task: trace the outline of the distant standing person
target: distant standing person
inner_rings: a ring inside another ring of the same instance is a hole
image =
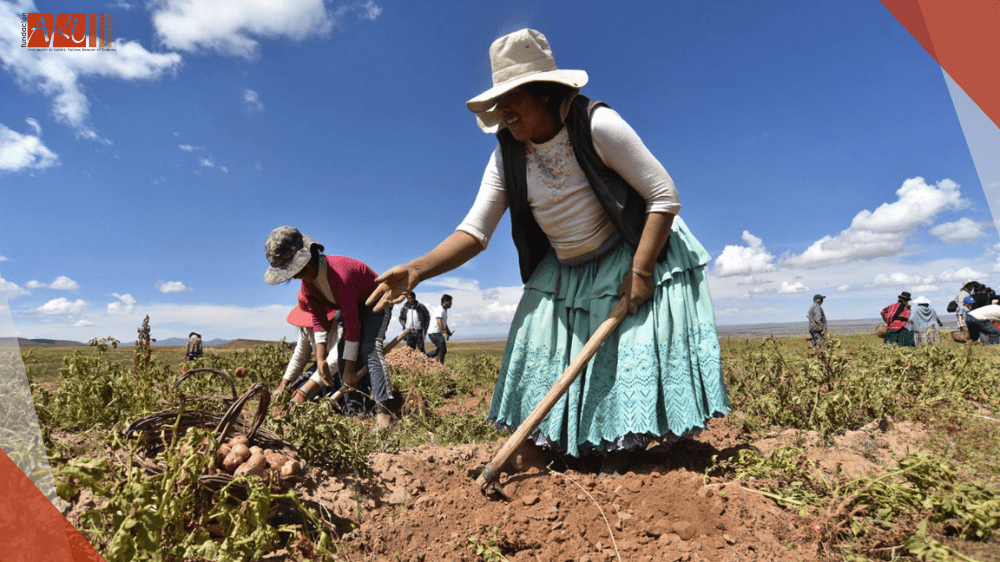
[[[964,320],[964,314],[969,310],[965,302],[965,298],[971,296],[979,284],[977,281],[971,280],[967,280],[960,289],[954,300],[956,307],[955,313],[957,318],[959,331],[967,331]]]
[[[431,315],[431,325],[427,335],[437,348],[427,353],[428,357],[436,358],[439,363],[444,364],[445,356],[447,352],[447,347],[446,340],[449,340],[452,333],[448,327],[447,314],[452,305],[452,298],[449,294],[444,294],[441,299],[441,304],[434,309]]]
[[[186,355],[188,361],[194,360],[203,356],[202,340],[200,334],[191,331],[187,342]]]
[[[425,353],[425,347],[424,343],[430,324],[430,315],[426,307],[416,299],[415,293],[411,291],[406,295],[406,302],[400,313],[399,320],[402,325],[403,330],[409,330],[406,339],[406,344],[412,349],[418,349],[420,352]]]
[[[884,339],[884,343],[908,347],[915,347],[913,334],[907,327],[911,312],[910,304],[911,294],[904,291],[899,296],[897,302],[882,309],[881,316],[887,325],[887,331]]]
[[[816,349],[825,345],[824,335],[827,331],[827,321],[822,306],[825,296],[816,293],[813,299],[813,303],[810,308],[807,315],[810,322],[809,332],[811,337],[811,345],[812,349]]]
[[[910,322],[916,346],[939,342],[939,338],[937,330],[937,326],[943,326],[943,323],[937,315],[935,310],[930,307],[930,300],[922,296],[913,301],[917,306],[912,309]]]

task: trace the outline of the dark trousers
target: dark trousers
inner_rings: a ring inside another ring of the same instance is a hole
[[[823,336],[823,332],[814,328],[810,328],[809,333],[811,337],[811,346],[813,349],[817,349],[825,345],[825,341]]]
[[[405,339],[407,346],[413,349],[417,349],[421,352],[425,352],[424,335],[423,330],[411,330],[407,335]]]
[[[432,333],[427,336],[436,347],[436,349],[427,353],[428,357],[436,358],[439,363],[444,364],[445,356],[447,352],[447,347],[446,340],[443,334],[439,333]]]
[[[990,345],[994,345],[1000,343],[1000,331],[989,321],[980,320],[971,315],[966,315],[966,322],[971,341],[981,341],[985,344]]]

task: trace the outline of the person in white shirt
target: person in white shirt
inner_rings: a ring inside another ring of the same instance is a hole
[[[294,385],[300,378],[313,355],[313,350],[317,349],[316,333],[312,325],[311,316],[303,310],[299,305],[291,310],[286,319],[288,323],[299,328],[299,337],[282,379],[272,395],[272,399],[276,399],[290,384]],[[317,369],[314,369],[309,379],[297,386],[293,392],[291,399],[293,403],[300,404],[317,397],[324,388],[321,376]],[[329,318],[337,328],[323,333],[324,342],[327,350],[327,363],[335,370],[338,363],[338,340],[342,330],[335,310],[329,314]]]
[[[439,363],[444,364],[447,347],[446,341],[449,340],[452,333],[448,327],[447,321],[448,311],[451,308],[453,300],[450,295],[444,294],[441,298],[441,305],[435,307],[431,314],[431,325],[428,331],[428,336],[437,348],[427,353],[428,357],[435,358]]]
[[[966,321],[970,338],[970,341],[979,341],[987,345],[994,345],[1000,343],[1000,330],[995,326],[994,322],[1000,322],[1000,305],[994,304],[988,304],[974,309],[966,313]]]

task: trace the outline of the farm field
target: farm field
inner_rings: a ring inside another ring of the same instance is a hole
[[[236,394],[258,383],[275,388],[289,356],[278,342],[207,348],[203,359],[183,363],[183,348],[84,347],[22,349],[50,461],[69,518],[108,560],[333,560],[638,561],[961,560],[1000,561],[1000,465],[996,461],[1000,446],[1000,348],[950,342],[914,349],[887,347],[868,334],[835,338],[819,353],[808,352],[803,337],[722,338],[722,362],[733,410],[695,438],[653,445],[634,456],[628,475],[596,479],[597,459],[572,460],[533,452],[518,456],[499,480],[509,500],[482,493],[474,478],[506,439],[484,422],[503,342],[450,342],[446,368],[404,347],[388,354],[398,398],[395,426],[388,432],[374,431],[374,420],[344,418],[326,400],[281,412],[281,403],[271,404],[263,426],[289,444],[308,466],[308,478],[289,492],[252,477],[214,491],[196,483],[212,462],[212,451],[195,454],[212,423],[197,423],[156,459],[163,473],[152,478],[127,461],[140,447],[121,435],[134,420],[158,420],[169,432],[177,417],[155,415],[171,408],[171,386],[184,369],[213,368],[232,376],[240,366],[248,369],[246,378],[232,377]],[[186,396],[211,396],[230,393],[222,379],[209,373],[183,381]],[[221,402],[206,401],[204,412],[222,413]],[[243,408],[247,419],[257,410],[257,396]]]

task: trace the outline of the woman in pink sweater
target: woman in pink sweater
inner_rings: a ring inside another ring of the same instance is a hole
[[[284,225],[271,232],[264,248],[270,266],[264,276],[265,282],[273,285],[295,279],[302,280],[298,298],[303,310],[310,315],[315,333],[317,370],[325,384],[338,388],[342,385],[357,389],[347,395],[341,405],[351,415],[374,410],[380,427],[387,428],[392,423],[387,404],[394,397],[383,352],[383,342],[391,314],[391,307],[376,312],[364,303],[376,287],[376,273],[361,261],[348,257],[323,255],[324,246],[292,227]],[[334,375],[326,360],[328,350],[326,332],[337,329],[330,319],[334,310],[340,310],[344,325],[344,335],[339,344],[338,376]],[[358,365],[366,365],[369,373],[363,378],[357,377]]]

